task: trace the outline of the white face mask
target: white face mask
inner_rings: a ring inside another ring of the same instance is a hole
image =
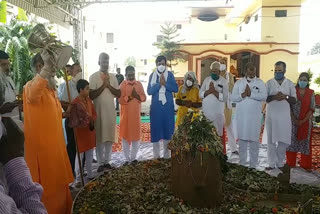
[[[159,65],[158,67],[157,65],[157,70],[161,73],[163,73],[165,71],[166,67],[163,65]]]
[[[186,83],[187,86],[190,87],[194,84],[193,83],[191,80],[187,80]]]
[[[226,65],[224,64],[220,64],[220,71],[222,71],[226,70]]]

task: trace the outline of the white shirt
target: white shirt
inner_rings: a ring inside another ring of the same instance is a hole
[[[267,91],[264,82],[258,78],[254,78],[252,81],[248,82],[246,78],[241,78],[243,79],[237,81],[234,86],[231,98],[233,102],[236,102],[236,113],[235,115],[236,119],[238,139],[244,140],[248,141],[259,142],[261,128],[262,106],[262,102],[267,99]],[[248,84],[251,91],[251,96],[249,97],[242,98],[241,94],[245,91]]]
[[[6,76],[6,83],[5,96],[5,100],[3,104],[8,102],[12,102],[16,101],[16,96],[15,85],[11,77],[10,76]],[[12,112],[7,113],[2,115],[2,117],[11,117],[17,119],[19,118],[19,107],[17,107],[13,109]]]
[[[67,90],[66,82],[62,82],[58,88],[58,94],[59,100],[67,102],[69,102]],[[71,101],[72,101],[78,96],[78,92],[76,87],[76,83],[72,80],[70,80],[69,83],[69,87],[70,91]]]
[[[204,81],[201,87],[199,94],[201,99],[203,99],[202,106],[203,111],[205,116],[211,121],[213,122],[213,124],[217,130],[219,136],[222,136],[223,132],[224,118],[224,114],[225,102],[227,101],[228,95],[228,84],[226,79],[220,76],[220,77],[217,81],[213,80],[210,75]],[[209,89],[211,81],[214,84],[215,90],[219,92],[219,98],[212,94],[210,94],[205,97],[204,96],[205,92]]]
[[[280,142],[290,144],[291,142],[291,131],[292,125],[291,121],[290,106],[287,100],[278,101],[274,100],[274,101],[267,103],[266,114],[266,125],[268,138],[268,142],[273,142],[271,143]],[[269,80],[266,85],[268,96],[276,95],[279,91],[286,95],[296,98],[296,92],[295,85],[289,80],[285,78],[281,85],[274,79]]]

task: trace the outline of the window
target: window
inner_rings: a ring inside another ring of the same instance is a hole
[[[147,65],[147,59],[144,59],[144,65]]]
[[[240,26],[239,29],[240,33],[242,30],[242,26]]]
[[[157,43],[161,43],[163,40],[163,35],[157,35]]]
[[[255,22],[258,21],[258,14],[256,14],[255,17],[254,21],[255,19]]]
[[[114,41],[114,34],[112,33],[107,33],[107,43],[113,43]]]
[[[85,39],[84,44],[85,49],[88,49],[87,39],[86,41]]]
[[[287,17],[287,10],[275,10],[275,17]]]
[[[182,29],[182,25],[180,24],[178,24],[176,25],[177,29]]]

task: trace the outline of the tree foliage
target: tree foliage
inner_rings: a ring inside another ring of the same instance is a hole
[[[156,47],[160,49],[160,53],[157,55],[163,55],[167,58],[168,64],[169,68],[170,67],[175,64],[172,64],[172,61],[185,61],[186,57],[181,51],[180,53],[180,44],[181,40],[177,40],[178,35],[179,37],[178,29],[176,25],[171,23],[172,22],[166,22],[165,24],[160,26],[161,28],[160,33],[161,31],[162,38],[163,38],[161,42],[158,42],[154,44]]]
[[[315,44],[312,48],[310,52],[311,56],[312,55],[320,54],[320,42],[319,42]]]
[[[28,46],[27,39],[30,34],[34,24],[23,21],[17,21],[16,19],[12,19],[8,25],[0,25],[0,49],[8,53],[12,64],[11,67],[12,71],[12,76],[16,86],[17,90],[21,93],[26,82],[32,79],[34,75],[30,67],[30,62],[32,54],[29,50]]]
[[[3,50],[8,53],[11,62],[12,76],[16,86],[18,93],[22,93],[23,87],[26,83],[34,77],[34,73],[31,69],[30,63],[34,53],[30,52],[27,41],[30,34],[31,34],[32,30],[36,23],[32,21],[21,21],[16,17],[11,20],[9,24],[0,25],[0,50]],[[72,58],[74,62],[77,62],[79,51],[73,48],[73,53]],[[57,70],[57,77],[60,78],[64,76],[63,70]],[[56,33],[50,31],[50,35],[56,37]],[[52,26],[47,26],[49,31],[52,29]],[[25,18],[24,16],[21,17]]]
[[[124,66],[131,66],[136,67],[136,59],[132,56],[131,56],[126,59],[124,64],[126,65]]]

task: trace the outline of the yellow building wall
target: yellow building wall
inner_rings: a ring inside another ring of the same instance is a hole
[[[239,25],[238,26],[238,34],[241,41],[252,42],[260,42],[261,40],[261,35],[262,17],[261,19],[262,14],[262,10],[260,7],[255,13],[251,14],[246,14],[251,16],[250,20],[247,24],[243,22]],[[255,16],[258,15],[258,19],[256,20],[255,21]],[[242,30],[240,32],[240,26]]]
[[[298,44],[254,44],[246,43],[244,44],[219,44],[197,45],[191,45],[183,46],[182,49],[192,54],[194,54],[192,62],[192,70],[195,72],[201,70],[201,60],[210,57],[228,57],[228,65],[230,65],[230,56],[234,53],[250,50],[254,52],[261,53],[265,53],[260,55],[260,76],[265,82],[273,77],[273,69],[275,62],[280,60],[286,62],[287,66],[287,71],[286,76],[291,80],[295,82],[298,76]],[[183,66],[175,68],[175,71],[178,72],[178,76],[182,76],[189,69],[185,68],[189,64],[186,62]],[[284,49],[293,52],[293,54],[283,51],[269,52],[278,49]]]
[[[275,8],[262,8],[262,16],[265,16],[262,20],[261,41],[264,42],[287,42],[285,43],[294,42],[299,42],[300,17],[300,7],[277,7]],[[275,10],[287,10],[287,17],[275,17]]]
[[[184,77],[184,74],[188,72],[188,61],[184,61],[186,62],[178,62],[178,64],[174,66],[173,66],[172,70],[174,71],[174,74],[176,78],[179,77]]]
[[[260,78],[265,82],[274,77],[274,64],[278,61],[283,61],[286,63],[287,67],[285,77],[296,83],[299,73],[298,72],[298,55],[293,55],[283,52],[276,52],[278,53],[273,53],[266,55],[264,55],[260,56]]]

